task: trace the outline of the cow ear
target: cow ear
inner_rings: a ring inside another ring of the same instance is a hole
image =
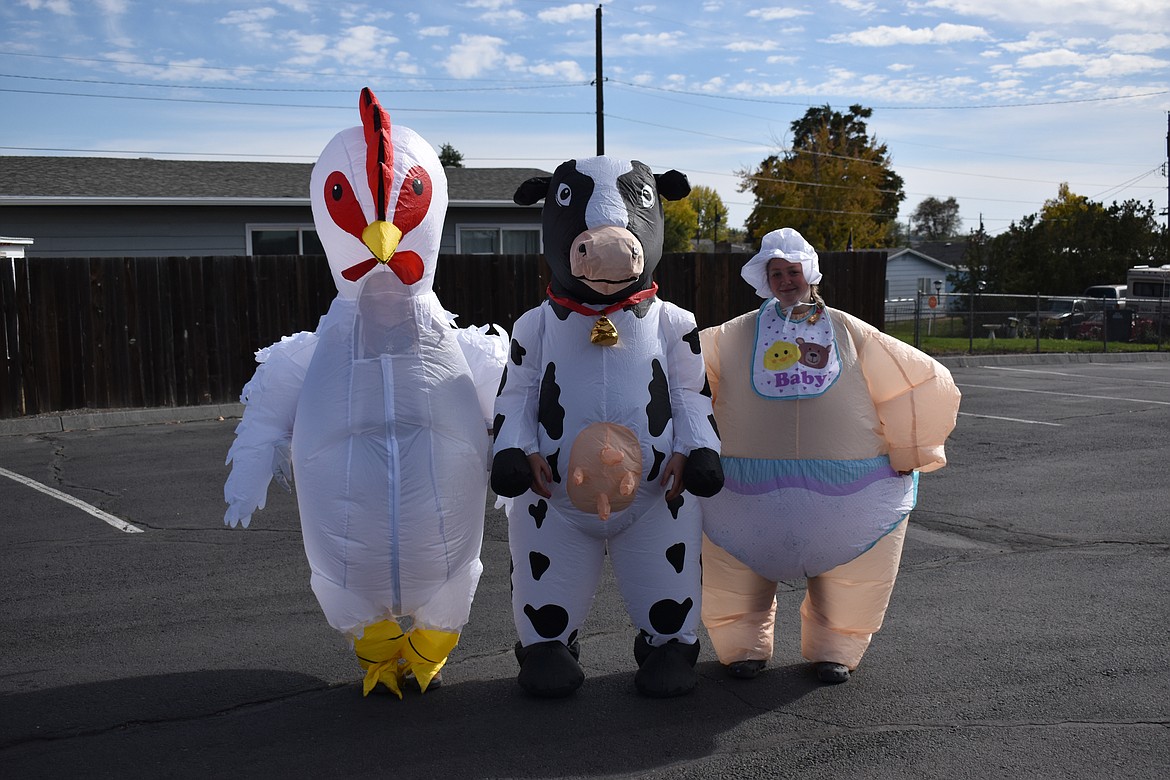
[[[519,205],[531,205],[542,199],[546,196],[551,179],[551,177],[546,176],[544,177],[534,177],[527,180],[518,187],[513,197],[514,202]]]
[[[661,174],[655,174],[655,178],[659,195],[667,200],[679,200],[686,197],[690,193],[691,189],[689,182],[685,174],[673,169]]]

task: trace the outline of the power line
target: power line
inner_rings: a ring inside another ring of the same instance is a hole
[[[926,106],[868,106],[875,110],[971,110],[1032,107],[1115,101],[1170,94],[1170,90],[1161,90],[1152,92],[1118,96],[1047,101],[1039,101],[1008,104],[982,104]],[[637,90],[664,92],[721,100],[767,104],[812,107],[814,103],[776,100],[733,95],[727,95],[663,87],[653,87],[610,79],[611,83],[618,84]]]
[[[206,91],[226,91],[276,93],[287,93],[348,94],[352,89],[282,88],[198,84],[194,85],[150,82],[130,82],[20,75],[0,73],[0,78],[7,78],[95,85],[197,90]],[[518,84],[509,86],[441,89],[432,88],[406,89],[391,87],[379,87],[379,94],[410,93],[443,93],[533,90],[589,86],[585,81],[580,82],[555,82],[544,84]]]
[[[353,105],[324,105],[238,101],[168,97],[121,95],[99,95],[83,93],[0,88],[0,92],[8,93],[121,100],[188,103],[211,105],[226,105],[245,106],[255,108],[285,108],[339,110],[352,111]],[[564,111],[542,110],[538,111],[490,109],[472,109],[414,108],[394,106],[395,113],[406,112],[468,114],[532,115],[592,115],[590,111]]]

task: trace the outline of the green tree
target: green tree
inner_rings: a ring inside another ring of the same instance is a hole
[[[439,157],[440,163],[445,167],[463,168],[463,155],[449,143],[445,143],[440,146]]]
[[[957,236],[961,225],[958,201],[952,196],[942,201],[930,195],[918,204],[911,216],[914,232],[926,240],[937,241]]]
[[[699,222],[698,216],[689,200],[685,198],[674,201],[663,201],[664,221],[664,252],[686,252],[692,250],[692,240],[696,234]]]
[[[745,225],[755,241],[773,229],[786,226],[797,228],[817,249],[844,250],[852,234],[856,247],[888,247],[899,207],[905,197],[902,178],[893,171],[887,147],[869,136],[865,120],[873,115],[872,109],[853,104],[845,115],[827,105],[808,109],[804,116],[790,125],[793,135],[791,148],[764,160],[756,169],[740,171],[740,191],[751,191],[756,201]]]
[[[703,239],[711,239],[716,242],[727,240],[729,228],[728,223],[728,211],[721,198],[715,190],[703,185],[694,185],[686,199],[690,204],[697,216],[698,222],[697,228],[698,232],[697,237]]]
[[[1128,268],[1141,264],[1157,264],[1165,237],[1152,202],[1142,203],[1131,200],[1106,206],[1073,193],[1066,184],[1061,184],[1056,198],[1045,201],[1039,214],[1026,216],[992,239],[987,256],[989,291],[1013,293],[1041,293],[1055,295],[1077,295],[1092,284],[1124,283]]]

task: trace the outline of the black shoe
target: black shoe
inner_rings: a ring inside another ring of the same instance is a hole
[[[732,677],[743,679],[751,679],[756,677],[764,668],[766,664],[765,660],[755,659],[751,659],[734,662],[724,667],[727,674]]]
[[[685,695],[693,691],[697,683],[697,674],[694,669],[700,650],[698,641],[691,644],[684,644],[674,638],[663,645],[655,647],[645,644],[649,649],[639,661],[639,667],[634,678],[635,686],[642,695],[652,698],[668,698]]]
[[[515,652],[521,668],[516,681],[530,695],[543,698],[560,698],[570,695],[580,687],[584,679],[584,673],[578,662],[576,654],[577,649],[576,642],[571,648],[558,641],[547,641],[524,647],[517,642]]]
[[[828,684],[838,684],[847,682],[850,678],[851,674],[849,669],[845,665],[833,662],[818,662],[814,664],[814,671],[819,681]]]

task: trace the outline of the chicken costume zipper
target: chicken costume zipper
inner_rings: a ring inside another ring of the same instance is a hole
[[[506,342],[475,329],[456,329],[431,289],[447,202],[446,176],[432,147],[410,129],[394,125],[368,88],[358,100],[363,125],[340,132],[324,148],[311,175],[311,201],[315,224],[339,292],[315,333],[299,333],[257,353],[258,371],[242,391],[245,412],[227,459],[234,466],[225,486],[226,524],[248,526],[252,512],[263,507],[270,478],[289,475],[289,449],[313,590],[331,626],[351,638],[365,677],[365,694],[380,682],[401,697],[403,680],[412,675],[424,692],[445,662],[466,622],[482,567],[479,559],[486,497],[490,392],[477,394],[477,386],[498,387]]]
[[[692,314],[656,298],[652,274],[662,254],[663,197],[678,200],[690,191],[685,176],[675,170],[656,176],[641,162],[597,157],[563,162],[552,177],[537,177],[522,184],[513,198],[523,206],[543,199],[544,254],[552,272],[548,300],[518,319],[496,408],[492,488],[506,500],[513,567],[513,614],[518,633],[519,684],[530,694],[547,698],[569,695],[583,683],[577,635],[590,607],[608,553],[631,619],[638,631],[634,644],[637,690],[650,697],[678,696],[693,690],[698,647],[701,523],[696,500],[669,488],[679,481],[695,495],[712,495],[723,484],[696,325]]]

